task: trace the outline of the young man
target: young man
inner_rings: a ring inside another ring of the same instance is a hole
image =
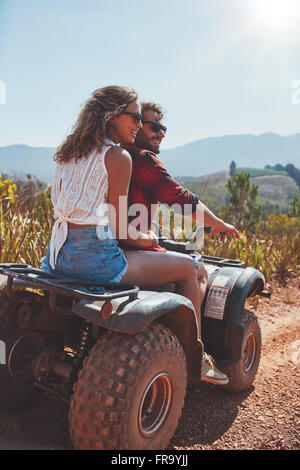
[[[154,103],[142,103],[142,120],[143,126],[139,131],[133,145],[124,146],[131,155],[132,159],[132,173],[128,198],[128,208],[140,203],[146,209],[144,214],[147,218],[142,226],[146,226],[147,230],[151,230],[152,221],[154,214],[152,209],[160,202],[171,206],[175,204],[182,208],[182,214],[188,206],[192,218],[197,221],[201,220],[206,225],[212,227],[210,237],[220,233],[239,238],[239,234],[233,226],[225,223],[214,215],[199,199],[196,195],[185,189],[170,176],[162,163],[157,156],[160,151],[160,145],[166,134],[166,127],[162,124],[163,112],[160,106]],[[202,381],[223,385],[229,382],[227,376],[218,370],[209,356],[205,353],[202,371]],[[198,281],[200,289],[200,302],[202,303],[206,290],[207,282],[207,274],[204,264],[200,263],[198,267]],[[160,246],[154,245],[151,250],[158,251],[165,251]],[[198,327],[201,328],[201,318],[198,318]],[[130,221],[134,217],[129,217]]]

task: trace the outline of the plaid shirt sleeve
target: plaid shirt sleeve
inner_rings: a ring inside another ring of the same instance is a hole
[[[141,187],[149,193],[160,202],[170,205],[179,204],[181,208],[187,205],[191,205],[191,212],[194,212],[199,201],[198,196],[185,189],[176,181],[170,176],[161,161],[156,156],[154,153],[147,151],[142,151],[137,155],[133,155],[134,161],[132,177],[132,183]]]

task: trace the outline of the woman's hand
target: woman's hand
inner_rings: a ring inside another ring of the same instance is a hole
[[[151,230],[147,233],[149,233],[150,241],[151,239],[152,243],[151,247],[155,247],[158,246],[158,239],[155,233]]]
[[[152,248],[158,246],[158,240],[154,232],[150,231],[146,233],[137,231],[134,227],[134,234],[132,233],[130,234],[135,236],[134,237],[126,240],[125,243],[136,247],[140,249],[147,248]],[[131,231],[131,229],[129,229],[129,234]]]
[[[221,241],[223,241],[226,236],[240,239],[240,237],[239,233],[236,228],[232,225],[224,222],[220,219],[218,221],[210,232],[209,234],[209,238],[212,239],[216,235],[221,234]]]

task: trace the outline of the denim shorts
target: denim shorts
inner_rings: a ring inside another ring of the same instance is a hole
[[[122,250],[118,245],[117,240],[113,239],[109,227],[105,226],[98,226],[79,229],[68,229],[68,234],[67,239],[58,254],[55,269],[52,271],[49,261],[49,256],[50,252],[48,247],[46,256],[42,259],[40,268],[45,271],[66,276],[99,283],[104,282],[119,283],[127,270],[127,261]]]

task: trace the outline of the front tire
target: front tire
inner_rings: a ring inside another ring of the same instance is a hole
[[[183,350],[175,335],[169,330],[159,325],[152,325],[144,332],[132,336],[110,332],[98,341],[92,349],[79,374],[71,401],[70,418],[70,430],[74,447],[81,450],[90,449],[146,450],[165,449],[175,432],[183,408],[187,382],[186,362]]]
[[[241,351],[241,359],[232,365],[222,370],[229,378],[229,383],[223,386],[223,388],[229,391],[236,392],[244,391],[250,388],[254,381],[259,365],[261,353],[262,340],[261,339],[261,332],[256,315],[252,312],[245,309],[242,318],[242,322],[244,325],[244,333]]]

